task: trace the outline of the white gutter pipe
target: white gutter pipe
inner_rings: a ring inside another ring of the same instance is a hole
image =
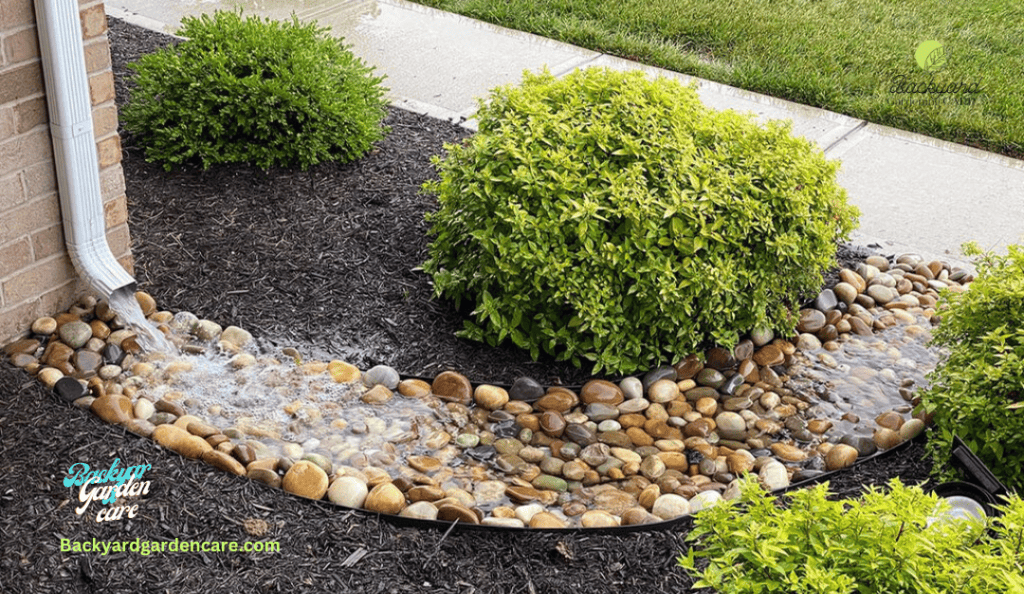
[[[91,103],[77,0],[35,0],[35,8],[45,82],[65,239],[66,245],[75,268],[91,288],[107,299],[118,289],[134,293],[136,281],[126,272],[113,255],[107,242],[98,160],[93,128]]]

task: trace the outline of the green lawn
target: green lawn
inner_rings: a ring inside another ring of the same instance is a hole
[[[1024,157],[1024,2],[1018,0],[733,0],[729,2],[712,0],[418,0],[420,3],[619,56],[883,124],[1018,157]],[[928,39],[940,41],[947,57],[944,69],[928,73],[914,60],[917,46]],[[978,92],[894,93],[907,83],[921,87],[931,82],[933,88]]]

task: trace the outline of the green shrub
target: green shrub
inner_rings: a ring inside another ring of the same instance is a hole
[[[126,129],[138,137],[149,161],[162,163],[166,169],[197,159],[205,168],[218,163],[252,163],[265,169],[274,165],[307,167],[324,161],[351,161],[363,155],[386,131],[381,125],[386,105],[381,80],[337,39],[314,23],[300,24],[295,17],[288,23],[241,16],[240,12],[217,11],[213,16],[185,17],[179,33],[188,40],[143,58],[130,65],[136,85],[121,115]]]
[[[698,512],[688,539],[693,545],[687,555],[677,559],[682,567],[700,576],[694,587],[710,587],[722,594],[822,594],[883,593],[960,594],[1024,593],[1024,554],[1020,536],[1024,528],[1024,501],[1014,495],[1003,507],[1004,515],[990,520],[989,532],[981,521],[929,521],[943,501],[917,487],[906,487],[894,478],[887,493],[871,488],[858,500],[829,500],[827,484],[792,492],[788,507],[780,507],[753,478],[743,482],[741,498]]]
[[[1024,253],[1024,246],[1010,246],[1006,256],[988,255],[979,261],[977,277],[963,293],[942,292],[940,303],[941,322],[933,333],[933,342],[950,349],[929,377],[930,387],[920,393],[925,410],[934,416],[934,430],[929,434],[928,447],[935,459],[937,469],[948,460],[954,434],[958,435],[1006,485],[1024,490],[1024,412],[1018,405],[1024,398]]]
[[[436,294],[475,306],[461,336],[496,344],[507,337],[537,358],[541,351],[578,364],[584,359],[596,362],[594,371],[629,372],[681,356],[706,343],[733,346],[740,334],[762,325],[787,333],[794,329],[790,307],[800,295],[818,291],[823,268],[833,262],[836,242],[854,228],[857,214],[835,181],[836,163],[827,161],[809,141],[791,136],[788,122],[758,126],[750,116],[705,108],[694,90],[670,79],[648,80],[642,73],[589,69],[557,79],[547,73],[525,74],[521,86],[495,89],[478,113],[479,132],[462,145],[449,146],[446,160],[434,159],[441,178],[424,186],[439,199],[439,211],[428,216],[434,237],[423,269],[433,276]]]

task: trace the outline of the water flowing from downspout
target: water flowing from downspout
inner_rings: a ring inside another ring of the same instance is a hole
[[[66,246],[75,268],[89,286],[109,302],[112,308],[138,335],[141,346],[147,350],[173,350],[171,343],[146,320],[134,297],[136,282],[116,260],[107,242],[99,166],[93,129],[92,112],[78,2],[74,0],[34,0],[42,61]]]

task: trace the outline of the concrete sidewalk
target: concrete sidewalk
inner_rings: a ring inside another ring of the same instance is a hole
[[[983,248],[1005,253],[1007,245],[1024,242],[1024,161],[1018,160],[865,122],[857,119],[646,66],[585,49],[397,0],[106,0],[108,15],[172,34],[183,16],[242,6],[245,13],[283,19],[295,14],[301,21],[316,20],[351,45],[354,53],[386,75],[394,105],[441,118],[462,121],[474,114],[477,103],[494,86],[519,82],[523,70],[547,69],[559,76],[581,67],[604,66],[619,69],[639,69],[697,84],[702,101],[714,108],[752,112],[762,119],[792,119],[795,132],[817,142],[829,157],[842,160],[839,180],[863,214],[854,242],[874,246],[886,253],[913,251],[930,258],[960,261],[960,244],[973,239]]]

